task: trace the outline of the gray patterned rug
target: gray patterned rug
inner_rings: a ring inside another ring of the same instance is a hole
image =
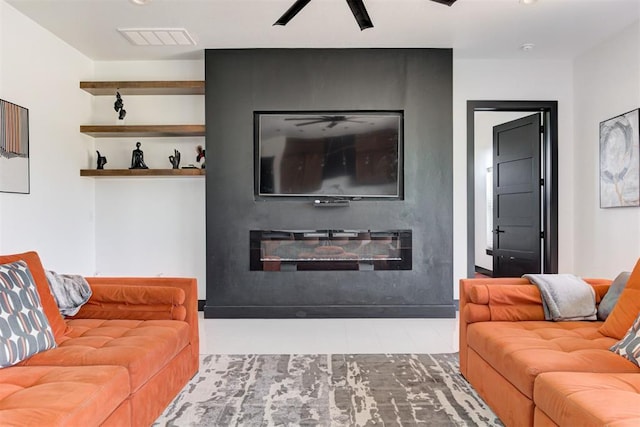
[[[200,370],[154,425],[159,426],[350,426],[502,426],[500,422],[459,373],[457,354],[446,354],[278,355],[202,355]]]

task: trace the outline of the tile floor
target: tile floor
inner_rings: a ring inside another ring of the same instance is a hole
[[[458,319],[213,319],[204,319],[200,312],[200,353],[205,354],[321,354],[366,353],[449,353],[458,351]]]

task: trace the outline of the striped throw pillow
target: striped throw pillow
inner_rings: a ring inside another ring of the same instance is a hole
[[[12,263],[0,265],[0,367],[12,366],[44,350],[54,348],[56,344],[54,336],[48,320],[43,310],[38,292],[31,273],[25,261],[17,261]]]
[[[611,347],[610,350],[629,360],[636,365],[640,367],[640,314],[635,320],[625,336],[618,342]]]

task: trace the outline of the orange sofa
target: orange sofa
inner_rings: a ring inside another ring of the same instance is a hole
[[[498,279],[461,279],[460,284],[460,371],[506,426],[640,426],[640,368],[626,359],[608,349],[619,340],[600,333],[603,321],[579,321],[557,322],[545,321],[541,298],[537,287],[520,278],[502,278]],[[608,290],[611,281],[599,279],[584,279],[595,289],[597,304]]]
[[[0,369],[0,426],[98,426],[150,426],[199,369],[199,348],[196,280],[188,278],[88,278],[92,291],[92,296],[75,317],[65,319],[59,313],[49,289],[38,255],[33,252],[0,257],[0,265],[19,260],[26,261],[37,288],[44,312],[51,326],[57,346],[34,355],[16,365]]]

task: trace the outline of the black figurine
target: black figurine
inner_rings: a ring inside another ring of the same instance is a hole
[[[180,152],[178,150],[174,149],[174,155],[168,157],[171,163],[173,169],[179,169],[180,160],[181,156]]]
[[[102,170],[100,169],[104,169],[104,165],[107,163],[107,160],[105,156],[100,156],[102,155],[98,152],[100,151],[96,151],[98,157],[97,158],[97,169]]]
[[[205,149],[200,145],[198,145],[196,150],[197,152],[197,154],[196,161],[199,162],[202,160],[203,160],[203,162],[201,166],[202,169],[205,169],[205,160],[204,162],[205,156]]]
[[[148,167],[144,162],[144,157],[143,152],[140,148],[141,144],[140,142],[136,142],[136,149],[133,150],[132,153],[131,167],[128,169],[148,169]]]
[[[123,102],[122,98],[119,92],[116,92],[116,100],[114,104],[114,110],[119,113],[118,118],[119,120],[123,120],[125,118],[126,114],[126,110],[124,109]]]

